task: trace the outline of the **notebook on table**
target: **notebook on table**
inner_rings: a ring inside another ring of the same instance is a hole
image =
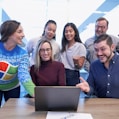
[[[35,89],[35,111],[76,111],[78,107],[79,98],[80,94],[80,89],[74,86],[36,86]]]

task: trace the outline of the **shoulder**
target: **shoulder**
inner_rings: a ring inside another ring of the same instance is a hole
[[[30,71],[33,71],[35,66],[33,64],[30,68]]]
[[[111,34],[107,34],[112,38],[119,39],[118,37]]]
[[[117,52],[116,52],[113,57],[112,60],[112,61],[117,62],[119,63],[119,53]]]
[[[32,38],[28,41],[31,42],[37,41],[41,39],[41,36],[36,37]]]
[[[119,42],[119,38],[116,36],[109,34],[108,34],[112,39],[114,44],[117,44]]]
[[[30,39],[29,38],[27,45],[34,45],[37,41],[41,39],[41,36],[37,37],[34,38]]]
[[[56,66],[60,67],[64,67],[64,64],[58,61],[52,61],[52,63]]]
[[[75,45],[75,47],[85,50],[86,48],[84,44],[82,43],[76,42]]]
[[[17,45],[15,50],[20,54],[27,54],[27,51],[23,48],[22,47]]]
[[[53,39],[49,42],[52,42],[50,43],[54,45],[54,43],[57,47],[58,46],[60,45],[55,41],[57,40]]]
[[[89,38],[85,41],[85,46],[87,47],[92,44],[93,44],[94,40],[95,40],[95,36],[93,36]]]
[[[0,42],[0,46],[3,46],[3,42]]]
[[[91,67],[96,68],[101,65],[103,65],[98,58],[97,60],[96,60],[91,63]]]
[[[0,53],[6,52],[4,49],[4,47],[3,42],[0,42]]]
[[[58,43],[53,39],[50,41],[54,52],[59,52],[60,51],[60,47]]]
[[[74,43],[78,46],[80,46],[84,47],[86,46],[82,43],[78,42]]]

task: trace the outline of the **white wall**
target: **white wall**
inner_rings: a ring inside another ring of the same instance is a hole
[[[82,24],[84,20],[88,18],[105,0],[0,0],[0,7],[3,8],[10,17],[12,19],[13,19],[17,20],[21,22],[25,33],[27,41],[28,40],[34,37],[41,35],[45,24],[47,20],[52,19],[54,19],[57,23],[57,41],[60,45],[61,40],[62,32],[64,25],[68,22],[74,22],[77,26],[78,27]],[[116,8],[107,13],[106,13],[105,17],[108,18],[108,19],[110,23],[108,32],[113,34],[116,35],[119,33],[118,30],[119,32],[117,25],[119,20],[118,17],[119,10],[119,6],[116,7]],[[83,41],[83,42],[89,37],[94,34],[94,24],[89,24],[87,27],[87,29],[80,33],[81,38]]]

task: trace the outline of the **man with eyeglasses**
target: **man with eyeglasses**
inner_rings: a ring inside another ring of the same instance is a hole
[[[85,45],[87,50],[87,54],[86,61],[84,67],[85,70],[88,71],[89,71],[90,64],[97,59],[97,55],[96,57],[93,44],[94,42],[100,35],[105,34],[106,34],[106,31],[107,33],[109,23],[107,19],[103,17],[101,17],[97,19],[95,25],[95,35],[94,36],[90,38],[85,41]],[[114,44],[115,44],[116,47],[119,42],[119,38],[115,36],[111,35],[109,35],[112,39]]]

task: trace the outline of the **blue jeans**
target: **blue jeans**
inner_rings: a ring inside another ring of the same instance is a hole
[[[80,78],[80,72],[76,70],[65,69],[66,75],[66,85],[69,86],[74,86],[78,83],[80,82],[79,76]]]
[[[3,96],[4,96],[5,101],[6,101],[10,98],[19,98],[20,96],[20,86],[16,88],[8,91],[1,91],[0,89],[0,106],[1,108],[1,104]]]

